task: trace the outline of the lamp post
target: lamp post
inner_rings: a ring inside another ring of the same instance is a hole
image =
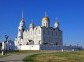
[[[9,47],[10,45],[9,50],[11,50],[11,43],[10,42]]]
[[[5,35],[5,41],[6,49],[5,52],[7,56],[7,43],[8,37],[9,36]]]
[[[40,51],[40,40],[39,42],[39,53]]]

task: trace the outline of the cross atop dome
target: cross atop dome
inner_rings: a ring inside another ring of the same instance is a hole
[[[55,20],[57,21],[58,19],[56,16]]]
[[[23,9],[22,7],[21,18],[21,23],[25,23],[23,13]]]
[[[45,10],[45,17],[47,17],[47,12]]]
[[[54,28],[59,28],[59,22],[57,17],[56,16],[55,21]]]
[[[22,20],[23,18],[23,8],[22,10]]]

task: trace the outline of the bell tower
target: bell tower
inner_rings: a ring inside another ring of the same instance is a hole
[[[25,22],[23,16],[23,9],[22,12],[22,16],[18,29],[18,39],[21,39],[19,40],[23,39],[23,34],[24,30],[26,30]]]

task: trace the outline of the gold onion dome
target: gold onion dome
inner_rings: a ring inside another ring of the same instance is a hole
[[[49,19],[46,15],[45,17],[43,17],[42,21],[49,21]]]
[[[49,21],[49,16],[48,18],[46,11],[45,13],[45,17],[42,18],[42,21]]]

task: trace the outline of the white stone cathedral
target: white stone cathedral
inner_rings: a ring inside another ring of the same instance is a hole
[[[16,38],[15,39],[15,44],[16,50],[41,50],[41,46],[44,45],[52,46],[51,45],[59,46],[57,45],[62,46],[63,45],[62,32],[60,29],[60,25],[57,19],[56,22],[55,20],[54,27],[51,27],[50,25],[50,21],[49,17],[45,15],[42,19],[42,21],[40,22],[42,22],[41,26],[35,26],[34,23],[30,23],[29,28],[30,29],[26,29],[24,17],[23,19],[23,14],[21,20],[22,21],[20,21],[18,29],[18,34]]]

